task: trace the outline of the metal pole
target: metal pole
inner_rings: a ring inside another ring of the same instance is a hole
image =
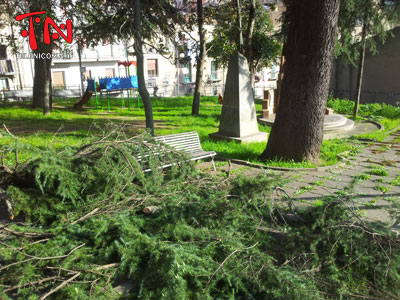
[[[96,110],[98,113],[98,100],[97,91],[96,80],[94,77],[94,84],[95,94],[96,106]]]

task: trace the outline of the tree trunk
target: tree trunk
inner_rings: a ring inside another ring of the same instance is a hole
[[[192,115],[197,116],[199,115],[200,97],[200,91],[202,87],[203,83],[203,68],[205,57],[206,46],[205,41],[205,35],[203,27],[203,9],[202,0],[197,0],[197,17],[200,45],[199,54],[197,58],[196,78],[195,87],[193,98],[192,111]]]
[[[253,60],[248,60],[249,68],[250,77],[251,81],[251,85],[253,92],[253,97],[255,94],[255,68]]]
[[[32,108],[43,108],[43,114],[47,115],[50,114],[51,99],[51,92],[52,88],[51,83],[51,77],[52,49],[53,45],[52,41],[49,46],[43,43],[43,26],[36,26],[35,31],[37,38],[38,44],[38,48],[33,52],[39,55],[39,57],[35,57],[34,62],[33,95]],[[42,10],[46,6],[46,2],[33,2],[29,11],[33,12]]]
[[[53,103],[52,86],[53,86],[51,74],[51,63],[50,61],[49,71],[50,75],[49,73],[49,87],[48,85],[49,89],[49,114],[51,110],[52,112],[53,107]],[[46,114],[45,111],[44,113]]]
[[[251,85],[253,90],[253,94],[254,94],[255,84],[255,68],[254,64],[252,43],[255,23],[255,16],[256,4],[255,0],[251,0],[249,13],[249,17],[247,29],[246,33],[245,54],[246,57],[248,61],[251,81]]]
[[[81,96],[82,98],[85,92],[84,89],[84,81],[82,71],[82,64],[81,49],[80,42],[78,42],[77,49],[78,54],[79,68],[79,72],[81,87]]]
[[[362,80],[363,74],[365,55],[366,47],[366,26],[364,23],[362,31],[362,39],[360,47],[360,57],[358,67],[357,83],[356,92],[357,98],[356,96],[355,104],[353,112],[353,117],[357,117],[360,100],[362,84]]]
[[[292,2],[289,31],[286,50],[285,75],[283,79],[280,101],[275,121],[271,131],[267,146],[261,157],[263,159],[281,158],[287,160],[301,161],[306,160],[317,162],[323,137],[323,130],[324,114],[328,95],[334,46],[336,35],[340,0],[298,0]]]
[[[135,53],[137,61],[137,67],[138,87],[140,96],[143,102],[145,112],[146,126],[147,129],[150,130],[151,135],[154,136],[154,125],[153,118],[152,107],[149,94],[145,84],[144,73],[144,66],[143,45],[141,29],[141,9],[140,0],[134,0],[134,5],[135,9],[134,16],[134,39]]]
[[[34,63],[34,70],[35,68],[33,87],[33,97],[32,108],[42,108],[45,115],[50,114],[50,110],[51,84],[51,65],[52,59],[44,57],[48,54],[51,56],[51,49],[45,49],[49,47],[38,47],[38,51],[34,51],[39,54],[43,54],[43,58],[35,58]]]
[[[243,53],[243,36],[242,31],[241,14],[241,7],[240,0],[236,0],[237,17],[237,24],[239,36],[238,37],[238,50],[242,55]]]

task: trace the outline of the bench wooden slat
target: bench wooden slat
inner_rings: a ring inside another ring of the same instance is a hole
[[[175,139],[184,137],[197,138],[198,136],[197,132],[189,132],[187,133],[183,133],[175,134],[160,136],[155,137],[155,139]]]
[[[199,160],[205,158],[211,158],[214,170],[216,170],[214,162],[215,151],[204,151],[201,146],[199,136],[196,131],[180,133],[154,137],[154,139],[159,142],[173,148],[178,151],[187,152],[190,156],[192,161]],[[161,168],[169,167],[177,163],[169,163],[162,166]],[[155,155],[163,154],[156,151]],[[143,171],[147,172],[151,170],[148,169]]]
[[[159,141],[165,144],[173,147],[178,146],[196,146],[200,148],[201,148],[201,145],[197,143],[185,142],[167,142]]]
[[[158,141],[166,143],[177,142],[187,142],[196,143],[200,144],[201,143],[197,140],[195,140],[195,137],[176,137],[178,138],[170,139],[155,139]]]

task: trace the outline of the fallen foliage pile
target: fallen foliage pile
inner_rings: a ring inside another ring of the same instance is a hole
[[[176,165],[166,173],[158,168],[165,160],[169,162],[186,161],[179,153],[167,151],[162,155],[151,155],[162,150],[147,135],[128,139],[118,129],[78,149],[68,148],[55,150],[50,146],[42,150],[16,142],[6,148],[0,175],[0,186],[4,191],[17,218],[22,216],[24,221],[1,224],[0,259],[0,299],[242,299],[398,299],[400,295],[400,242],[384,227],[372,227],[360,220],[352,209],[339,199],[326,202],[321,206],[304,209],[297,208],[292,202],[282,203],[275,201],[281,179],[266,174],[255,177],[235,176],[216,177],[197,172],[190,163]],[[28,150],[32,157],[19,163],[18,153]],[[116,286],[124,286],[127,290],[122,295]],[[154,171],[146,173],[140,171],[149,166]]]

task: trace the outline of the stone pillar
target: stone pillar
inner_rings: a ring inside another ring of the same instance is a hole
[[[210,134],[210,138],[217,140],[225,139],[230,140],[234,140],[238,142],[251,142],[266,141],[268,136],[267,133],[259,132],[254,101],[254,97],[251,85],[249,70],[246,58],[237,51],[231,58],[228,68],[226,83],[223,100],[223,104],[218,132]]]
[[[274,106],[271,98],[271,94],[269,90],[265,90],[264,93],[264,98],[262,101],[262,118],[267,118],[273,114],[274,112],[273,110]]]

